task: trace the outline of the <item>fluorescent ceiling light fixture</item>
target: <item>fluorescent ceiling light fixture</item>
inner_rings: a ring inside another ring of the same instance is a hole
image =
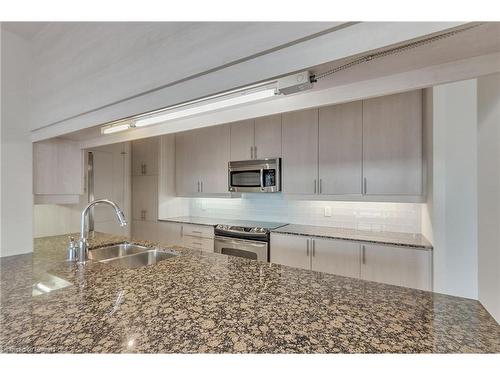
[[[277,91],[275,87],[270,88],[268,85],[255,90],[243,90],[227,95],[219,95],[215,97],[211,97],[158,111],[153,114],[146,117],[138,118],[135,122],[134,127],[140,127],[157,124],[168,121],[209,112],[238,105],[270,98],[278,95]]]
[[[128,123],[122,123],[112,124],[105,126],[101,128],[101,134],[111,134],[127,130],[133,126],[131,122],[126,122]]]

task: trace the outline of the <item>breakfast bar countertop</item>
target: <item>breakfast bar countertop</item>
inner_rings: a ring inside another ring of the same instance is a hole
[[[65,261],[67,239],[66,235],[35,239],[34,253],[1,258],[0,352],[49,353],[82,352],[115,353],[125,352],[158,353],[367,353],[385,352],[408,353],[500,353],[500,327],[478,301],[293,268],[285,266],[161,244],[161,248],[171,249],[180,255],[149,266],[132,269],[115,268],[108,264],[90,261],[82,267]],[[33,296],[33,285],[48,275],[55,276],[72,284],[64,288]],[[122,237],[97,233],[90,243],[92,247],[120,242]],[[146,240],[135,243],[152,244]]]

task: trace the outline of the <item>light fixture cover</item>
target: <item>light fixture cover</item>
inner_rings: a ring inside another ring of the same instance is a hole
[[[138,119],[135,123],[135,127],[140,127],[152,125],[172,120],[195,115],[209,112],[246,103],[260,100],[272,97],[276,95],[276,88],[265,88],[267,89],[257,91],[237,93],[231,96],[223,97],[219,97],[215,99],[198,102],[192,105],[187,105],[172,109],[167,109],[146,117]]]

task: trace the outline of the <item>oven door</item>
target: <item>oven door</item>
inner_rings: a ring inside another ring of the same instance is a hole
[[[256,241],[220,236],[215,236],[214,247],[214,252],[222,254],[236,256],[255,260],[268,261],[268,243],[263,241]]]

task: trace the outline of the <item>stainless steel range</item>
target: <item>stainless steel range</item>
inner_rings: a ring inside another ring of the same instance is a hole
[[[256,260],[269,261],[270,257],[270,231],[285,225],[284,223],[256,222],[250,221],[241,221],[229,224],[220,224],[215,227],[215,238],[214,249],[216,253],[237,256]]]

